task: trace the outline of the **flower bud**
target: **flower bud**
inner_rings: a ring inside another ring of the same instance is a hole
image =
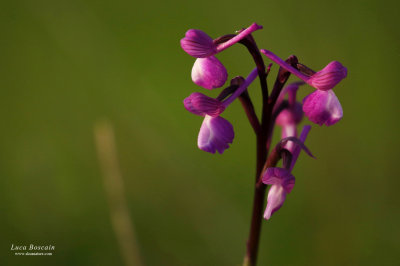
[[[205,58],[197,58],[193,66],[191,75],[192,77],[192,81],[197,85],[210,90],[216,88],[222,87],[225,83],[228,75],[226,70],[222,63],[214,56],[212,56]]]

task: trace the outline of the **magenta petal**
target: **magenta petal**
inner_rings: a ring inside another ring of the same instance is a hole
[[[224,111],[225,107],[221,102],[213,98],[207,96],[201,93],[197,92],[193,93],[188,97],[184,99],[184,105],[187,110],[192,113],[198,115],[203,116],[208,115],[214,117],[219,115]]]
[[[326,67],[312,75],[308,81],[306,82],[310,85],[320,90],[324,90],[324,91],[332,89],[334,86],[338,84],[341,80],[347,76],[347,68],[343,66],[340,62],[336,61],[331,61]]]
[[[325,91],[317,90],[307,96],[303,100],[303,110],[306,116],[313,122],[321,126],[324,124],[328,126],[332,125],[338,122],[343,116],[343,111],[340,103],[334,92],[331,90]]]
[[[272,185],[270,189],[269,190],[267,200],[267,205],[264,214],[264,219],[269,220],[272,214],[281,208],[286,198],[286,193],[284,189],[281,185]]]
[[[234,134],[233,127],[228,121],[223,118],[218,116],[216,117],[212,117],[207,115],[204,119],[198,136],[198,147],[202,150],[207,152],[214,153],[217,151],[222,154],[225,149],[229,148],[229,144],[233,142]]]
[[[294,186],[295,182],[295,178],[287,169],[276,167],[270,167],[272,168],[267,168],[263,176],[262,181],[264,184],[277,185],[282,186],[286,193],[290,193]]]
[[[228,75],[226,70],[223,64],[214,56],[212,56],[205,58],[197,58],[193,66],[191,74],[193,82],[198,85],[207,89],[212,89],[222,87],[225,83],[227,79]]]
[[[189,29],[186,33],[184,38],[180,41],[182,49],[190,55],[197,58],[202,58],[207,57],[216,53],[216,48],[213,43],[213,39],[205,33],[203,31],[194,29]]]

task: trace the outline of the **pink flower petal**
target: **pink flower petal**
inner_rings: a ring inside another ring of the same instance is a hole
[[[335,86],[343,79],[347,76],[347,68],[343,66],[340,62],[336,61],[332,61],[325,67],[311,76],[307,83],[317,89],[326,91],[331,89]]]
[[[184,105],[187,110],[192,113],[198,115],[203,116],[208,115],[213,117],[218,116],[224,111],[225,107],[221,102],[213,98],[207,96],[201,93],[197,92],[193,93],[188,97],[184,99]]]
[[[216,53],[216,48],[213,42],[213,39],[204,32],[200,30],[190,29],[186,33],[184,38],[180,41],[182,49],[190,55],[194,57],[201,58],[207,57]]]

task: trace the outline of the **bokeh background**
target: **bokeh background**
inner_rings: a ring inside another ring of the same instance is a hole
[[[282,209],[263,225],[258,265],[399,265],[400,232],[398,154],[399,148],[399,85],[400,37],[397,1],[359,0],[319,1],[167,1],[17,0],[0,3],[0,118],[0,261],[1,265],[123,265],[124,261],[110,219],[110,212],[94,139],[94,125],[106,119],[114,128],[118,157],[127,203],[143,265],[241,265],[248,233],[251,210],[255,161],[255,138],[239,103],[235,103],[223,114],[234,126],[236,135],[233,145],[222,155],[213,155],[197,150],[196,139],[202,119],[184,111],[182,100],[194,91],[205,91],[191,83],[190,74],[194,60],[180,49],[179,41],[188,28],[202,29],[214,38],[257,22],[265,27],[254,34],[260,48],[266,48],[285,58],[292,53],[312,69],[320,69],[333,59],[342,62],[348,69],[348,77],[334,89],[344,109],[344,120],[329,128],[314,125],[306,143],[318,160],[302,155],[294,170],[296,185]],[[228,69],[229,76],[247,75],[254,65],[245,48],[237,45],[218,56]],[[10,250],[11,245],[54,245],[56,249],[52,257],[17,257]],[[256,107],[260,107],[259,87],[256,81],[249,89]],[[269,81],[271,85],[278,68],[274,66]],[[301,96],[311,92],[311,87],[304,87]],[[204,92],[214,97],[219,91]]]

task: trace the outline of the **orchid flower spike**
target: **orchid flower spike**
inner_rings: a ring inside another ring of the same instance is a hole
[[[238,42],[253,32],[262,28],[263,27],[254,23],[253,24],[228,41],[220,44],[214,44],[213,39],[204,32],[200,30],[195,29],[191,29],[187,31],[184,38],[180,42],[182,48],[185,52],[194,57],[199,58],[203,58],[211,56],[216,54],[224,50]]]
[[[210,90],[215,88],[219,88],[223,86],[227,79],[228,75],[226,69],[222,63],[214,56],[212,56],[205,58],[197,58],[193,66],[191,74],[192,80],[196,85],[203,87]]]
[[[264,219],[269,220],[272,214],[281,208],[286,198],[286,194],[290,193],[294,186],[295,182],[295,177],[288,170],[281,168],[275,167],[273,168],[269,168],[266,170],[262,179],[262,183],[271,185],[268,193],[267,202],[267,206],[264,213]]]
[[[219,116],[213,117],[206,115],[203,121],[198,137],[198,147],[202,150],[207,152],[214,153],[217,151],[222,154],[225,149],[229,148],[229,144],[233,142],[234,137],[234,133],[233,126],[225,119]]]
[[[309,77],[287,63],[276,55],[269,51],[262,48],[261,52],[277,64],[298,77],[308,84],[319,90],[323,90],[324,91],[332,89],[336,85],[344,78],[347,76],[347,68],[343,66],[340,62],[336,61],[332,61],[325,67],[321,70],[317,72],[313,75]]]
[[[306,116],[313,122],[321,126],[324,124],[327,126],[331,126],[341,120],[343,116],[343,112],[342,107],[340,103],[333,90],[324,91],[320,90],[316,90],[307,96],[303,100],[303,110]]]
[[[208,115],[212,117],[214,117],[218,116],[225,110],[225,106],[218,100],[207,96],[201,93],[195,92],[196,93],[192,93],[189,97],[185,98],[183,102],[185,107],[188,111],[192,113],[200,116],[204,116]]]

